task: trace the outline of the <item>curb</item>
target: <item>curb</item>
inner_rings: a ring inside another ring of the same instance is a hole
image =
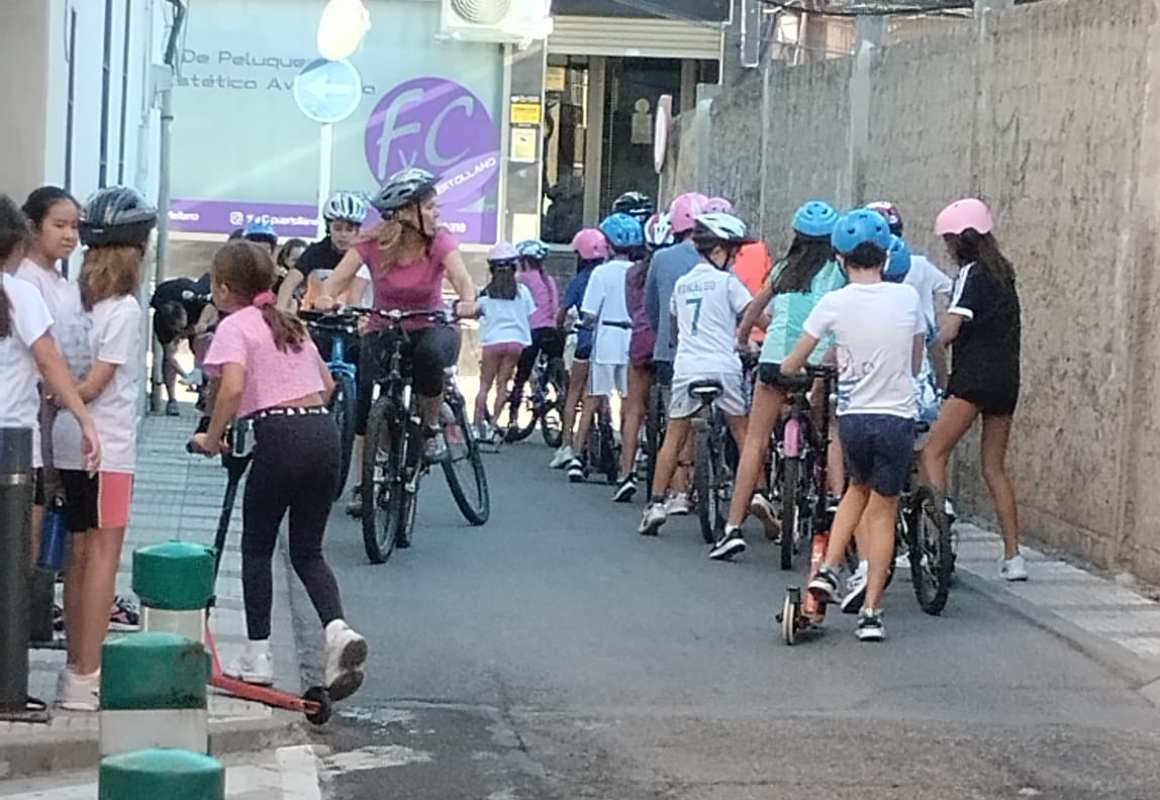
[[[1092,633],[1062,618],[1047,607],[1034,605],[991,581],[961,567],[956,571],[958,584],[1011,610],[1029,622],[1067,642],[1085,655],[1136,685],[1135,689],[1160,709],[1160,665],[1136,655],[1120,644]]]
[[[83,731],[62,731],[30,736],[16,741],[0,741],[0,780],[34,777],[50,773],[95,770],[100,762],[98,732],[96,728],[88,728]],[[215,757],[237,753],[257,751],[292,744],[302,744],[306,739],[298,714],[276,711],[267,717],[210,721],[210,752]],[[28,726],[34,732],[40,726]]]

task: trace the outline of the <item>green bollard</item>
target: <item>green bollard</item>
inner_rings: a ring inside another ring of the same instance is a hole
[[[225,800],[225,770],[218,761],[205,755],[176,749],[148,749],[105,758],[100,764],[98,800],[202,800]]]
[[[209,678],[209,657],[201,643],[175,634],[155,632],[141,632],[110,639],[102,649],[100,728],[100,754],[105,756],[158,747],[173,747],[200,753],[208,753],[207,682]]]
[[[169,631],[205,644],[205,615],[214,595],[215,563],[214,550],[202,545],[178,541],[171,541],[140,548],[133,553],[133,590],[139,597],[142,609],[142,631]]]

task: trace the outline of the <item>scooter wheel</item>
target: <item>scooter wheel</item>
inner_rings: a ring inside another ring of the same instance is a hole
[[[783,639],[786,645],[793,646],[796,642],[797,632],[800,616],[800,604],[787,594],[780,617]]]
[[[318,703],[319,707],[318,712],[305,714],[307,720],[312,724],[321,726],[327,723],[332,716],[333,704],[326,688],[319,686],[309,688],[304,694],[302,700]]]

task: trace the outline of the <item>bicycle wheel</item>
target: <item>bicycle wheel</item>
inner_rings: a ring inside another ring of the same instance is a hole
[[[395,428],[398,414],[391,398],[384,397],[376,401],[369,414],[362,466],[362,526],[364,545],[368,559],[373,563],[380,564],[388,560],[395,549],[402,519],[403,501],[403,460],[405,443]]]
[[[781,517],[780,564],[781,570],[792,570],[795,551],[797,547],[799,530],[800,498],[802,458],[784,458],[781,462],[781,482],[780,487]]]
[[[448,448],[448,455],[443,464],[445,477],[456,504],[469,523],[476,526],[486,524],[490,514],[490,498],[486,474],[478,444],[468,423],[465,402],[461,394],[450,388],[445,391],[444,407],[441,413],[441,421]]]
[[[548,367],[548,375],[539,420],[543,440],[547,446],[554,449],[561,446],[563,437],[563,415],[567,394],[567,376],[561,360],[553,360]]]
[[[650,390],[648,398],[645,439],[647,462],[646,470],[647,480],[647,492],[651,494],[661,447],[662,447],[665,428],[665,420],[663,398],[663,391],[661,385],[654,385]]]
[[[938,615],[945,607],[949,594],[953,564],[951,530],[943,509],[938,507],[936,497],[930,487],[920,486],[914,492],[908,511],[909,558],[915,595],[922,610],[930,615]]]
[[[713,544],[717,541],[719,528],[723,529],[723,518],[718,490],[720,453],[718,443],[715,438],[712,425],[699,426],[696,433],[693,483],[697,496],[697,509],[703,541],[708,544]]]
[[[538,417],[537,401],[535,387],[538,381],[538,377],[534,372],[530,379],[523,387],[517,402],[513,393],[507,407],[507,418],[495,421],[500,430],[504,431],[505,441],[509,443],[514,443],[522,441],[528,438],[536,428]],[[514,393],[514,383],[512,388]]]
[[[334,375],[335,387],[330,406],[339,433],[340,451],[340,467],[336,490],[336,499],[341,498],[350,471],[354,438],[357,397],[355,383],[352,377],[346,374]]]

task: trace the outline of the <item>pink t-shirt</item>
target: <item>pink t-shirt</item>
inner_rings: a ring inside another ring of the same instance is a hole
[[[289,346],[285,352],[278,349],[259,308],[250,306],[232,313],[220,322],[205,359],[204,366],[210,375],[219,376],[224,364],[239,364],[245,369],[246,378],[238,414],[243,417],[325,389],[321,373],[325,367],[316,347],[308,336],[297,353]]]
[[[375,309],[383,310],[422,311],[443,308],[442,291],[446,257],[458,248],[459,243],[449,231],[440,227],[423,259],[406,264],[397,264],[388,269],[383,266],[382,255],[378,241],[373,238],[356,243],[355,249],[370,268],[373,280]],[[370,328],[376,330],[384,327],[384,321],[371,317]]]
[[[519,282],[528,287],[536,304],[536,309],[529,320],[532,330],[555,327],[558,313],[558,293],[556,284],[553,278],[540,271],[528,270],[519,274],[518,278]]]

